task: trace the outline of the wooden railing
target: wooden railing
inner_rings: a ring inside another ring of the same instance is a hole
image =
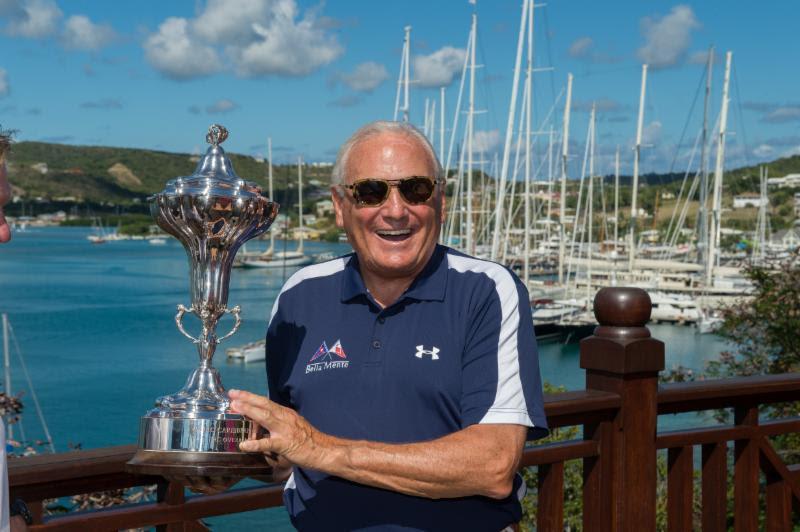
[[[800,400],[800,375],[791,374],[658,385],[658,373],[664,369],[664,343],[652,338],[644,325],[650,316],[650,301],[645,292],[637,289],[616,288],[600,290],[594,304],[599,323],[595,335],[580,342],[580,366],[586,370],[586,390],[545,396],[545,409],[551,428],[580,426],[580,439],[530,446],[524,452],[521,466],[537,468],[537,531],[563,531],[565,464],[571,460],[582,460],[583,529],[589,531],[647,531],[656,529],[657,463],[660,449],[667,453],[667,526],[670,531],[694,530],[695,465],[699,465],[701,526],[703,531],[725,531],[732,524],[728,522],[729,458],[733,465],[733,526],[736,531],[792,530],[793,512],[800,504],[800,473],[797,467],[783,463],[768,437],[800,432],[800,419],[759,421],[758,408],[767,404]],[[14,459],[9,462],[10,496],[26,499],[36,518],[31,530],[109,530],[153,526],[161,530],[202,530],[201,518],[282,505],[281,486],[236,489],[217,495],[187,497],[182,487],[159,478],[126,474],[123,467],[135,451],[134,445]],[[42,500],[90,492],[157,484],[157,501],[47,518],[42,515]],[[658,415],[732,408],[733,424],[657,432]],[[694,459],[695,446],[700,449],[700,461]]]

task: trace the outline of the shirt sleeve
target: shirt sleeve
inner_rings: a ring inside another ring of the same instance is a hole
[[[470,314],[462,363],[462,423],[464,427],[473,424],[516,424],[529,427],[529,438],[538,438],[547,434],[547,426],[543,405],[541,377],[539,373],[538,354],[527,290],[510,270],[498,266],[486,273],[489,280],[484,289],[475,294],[473,310]]]

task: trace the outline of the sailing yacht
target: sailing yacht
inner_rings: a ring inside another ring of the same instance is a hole
[[[274,236],[271,235],[271,244],[269,249],[263,253],[252,256],[248,254],[242,258],[242,266],[246,268],[273,268],[296,267],[308,265],[314,261],[313,257],[309,256],[304,253],[303,203],[302,172],[302,159],[298,157],[298,212],[299,220],[297,233],[298,245],[296,250],[292,251],[274,252]]]

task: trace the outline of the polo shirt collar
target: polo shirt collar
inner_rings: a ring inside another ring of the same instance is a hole
[[[447,248],[437,244],[428,263],[399,300],[408,299],[440,301],[444,300],[447,277]],[[360,272],[360,267],[357,254],[353,253],[352,258],[345,264],[341,295],[341,302],[347,302],[359,296],[366,296],[368,292]]]

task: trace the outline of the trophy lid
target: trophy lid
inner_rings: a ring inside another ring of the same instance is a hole
[[[230,160],[221,146],[228,137],[228,131],[224,126],[217,124],[211,124],[205,139],[210,145],[205,154],[200,160],[193,174],[186,176],[178,177],[167,182],[164,190],[160,193],[169,196],[177,195],[206,196],[210,195],[242,198],[262,196],[262,191],[260,186],[253,182],[247,181],[237,175]]]

